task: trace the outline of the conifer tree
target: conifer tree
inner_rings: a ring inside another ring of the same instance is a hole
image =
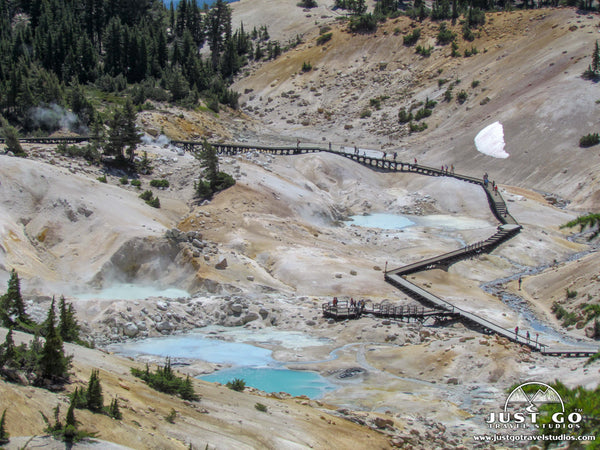
[[[0,419],[0,445],[8,444],[9,440],[9,434],[6,430],[6,410],[7,412],[6,408],[3,412],[2,416]]]
[[[600,50],[599,45],[597,40],[595,43],[594,53],[593,51],[592,57],[591,70],[597,75],[600,69]]]
[[[7,291],[2,298],[0,309],[2,322],[5,327],[29,325],[34,324],[30,317],[26,314],[24,302],[20,290],[20,281],[18,275],[14,269],[13,269],[9,278]]]
[[[68,378],[68,369],[70,364],[70,360],[64,354],[63,342],[58,331],[56,326],[55,307],[55,302],[53,298],[45,323],[46,325],[46,331],[45,342],[42,351],[40,362],[41,377],[43,380],[60,381],[64,380]]]
[[[64,296],[61,296],[59,303],[59,321],[58,330],[63,342],[77,342],[79,339],[79,327],[72,304],[66,302]]]
[[[67,412],[65,420],[64,437],[65,442],[72,442],[77,435],[77,423],[74,412],[75,405],[73,401],[71,401],[69,408]]]
[[[5,338],[5,342],[0,346],[0,367],[5,365],[9,366],[14,365],[16,354],[15,346],[13,336],[13,330],[14,329],[10,328],[7,333]]]
[[[179,390],[179,393],[182,399],[187,400],[193,401],[197,401],[199,398],[194,389],[191,380],[188,374]]]
[[[202,149],[200,153],[201,166],[205,169],[205,176],[208,180],[212,187],[216,183],[219,170],[219,165],[218,156],[215,148],[204,139],[202,146]]]
[[[104,406],[103,401],[102,388],[100,384],[99,373],[99,369],[93,369],[88,383],[88,387],[86,393],[87,408],[93,412],[101,412]]]
[[[119,408],[118,401],[116,397],[111,403],[110,407],[109,408],[109,416],[117,420],[121,420],[122,418],[122,414]]]

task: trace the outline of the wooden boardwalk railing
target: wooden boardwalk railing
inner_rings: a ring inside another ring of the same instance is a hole
[[[423,175],[452,177],[463,181],[480,185],[485,191],[491,211],[501,224],[496,233],[487,239],[444,254],[385,272],[385,280],[414,299],[434,309],[409,312],[401,307],[387,307],[387,316],[379,306],[360,310],[355,306],[325,304],[322,311],[325,316],[337,318],[354,318],[363,313],[369,313],[381,317],[423,319],[428,316],[445,317],[456,317],[470,325],[486,333],[494,333],[547,355],[556,356],[591,356],[599,350],[582,347],[555,347],[549,348],[544,344],[517,334],[475,314],[457,307],[403,278],[409,274],[436,268],[447,268],[453,263],[491,251],[503,242],[517,234],[523,227],[510,215],[502,195],[483,179],[455,173],[446,170],[377,157],[358,151],[333,150],[330,144],[327,148],[316,146],[297,145],[293,146],[269,146],[245,143],[227,143],[217,142],[212,144],[219,154],[233,155],[252,151],[280,155],[294,155],[319,152],[326,152],[345,157],[375,170],[390,172],[409,172]],[[83,142],[94,138],[82,137],[73,138],[30,138],[20,139],[21,142],[51,144]],[[179,141],[175,140],[170,143],[190,152],[198,152],[204,143],[196,141]]]

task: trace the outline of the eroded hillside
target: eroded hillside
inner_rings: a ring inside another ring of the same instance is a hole
[[[420,162],[434,166],[454,164],[458,171],[476,174],[486,172],[505,183],[555,193],[572,200],[574,208],[588,209],[596,207],[596,180],[599,167],[593,150],[578,148],[580,136],[592,132],[600,117],[595,84],[580,77],[589,64],[597,30],[597,17],[578,13],[573,9],[539,10],[490,13],[472,42],[463,40],[460,24],[447,26],[457,35],[459,57],[451,57],[451,45],[436,45],[439,24],[426,20],[421,23],[403,17],[386,21],[375,34],[351,35],[334,19],[317,19],[312,31],[304,34],[304,43],[276,60],[253,68],[234,85],[243,94],[241,101],[244,111],[265,122],[278,138],[323,143],[332,141],[334,145],[355,145],[398,153],[400,160],[411,160],[416,157]],[[472,140],[480,130],[496,121],[503,123],[508,159],[503,160],[479,154]],[[423,119],[429,127],[423,132],[409,132],[408,125],[398,123],[398,112],[418,105],[427,99],[438,101],[430,118]],[[403,37],[416,28],[422,29],[418,45],[434,47],[430,57],[415,54],[415,46],[403,46]],[[332,39],[322,45],[316,43],[320,26],[331,26]],[[477,48],[478,54],[465,58],[463,51]],[[301,71],[304,61],[313,65],[310,72]],[[446,100],[444,94],[452,86],[452,100]],[[467,96],[464,102],[459,102],[458,95],[463,90]]]

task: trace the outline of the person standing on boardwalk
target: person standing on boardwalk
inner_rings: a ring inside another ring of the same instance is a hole
[[[529,331],[527,331],[526,336],[527,341],[529,344],[530,339],[530,335]]]
[[[454,174],[455,170],[454,166],[455,165],[451,164],[451,173]]]
[[[416,166],[417,162],[417,158],[414,158],[414,163]]]
[[[394,151],[393,156],[394,161],[396,161],[397,157],[397,152],[395,152]]]
[[[521,290],[522,280],[521,276],[519,276],[518,283],[518,287],[519,291]]]
[[[519,328],[517,325],[515,328],[515,337],[518,338],[518,334]]]

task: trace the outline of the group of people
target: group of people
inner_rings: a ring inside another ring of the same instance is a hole
[[[449,168],[448,165],[442,165],[441,167],[441,171],[446,173],[447,174],[449,173],[454,174],[454,166],[452,163],[449,170]]]
[[[525,335],[525,337],[528,343],[533,342],[529,331],[527,331]],[[518,340],[519,334],[519,328],[517,325],[515,328],[515,336]],[[536,333],[535,344],[537,345],[538,343],[539,333]]]
[[[362,300],[356,301],[352,298],[351,297],[349,304],[350,309],[355,309],[359,311],[357,312],[361,312],[364,310],[365,306],[365,300]],[[337,297],[333,297],[332,305],[333,307],[337,307],[339,302]]]

